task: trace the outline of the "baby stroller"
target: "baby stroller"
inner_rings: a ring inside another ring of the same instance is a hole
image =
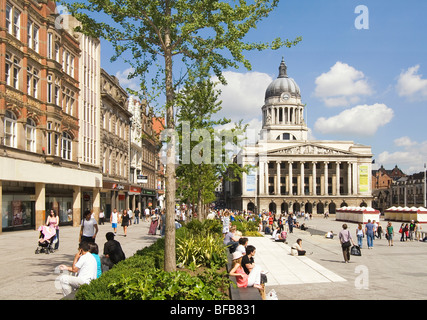
[[[36,250],[35,249],[35,254],[44,253],[48,254],[54,252],[53,245],[57,241],[56,238],[56,230],[53,228],[46,226],[42,226],[37,230],[41,233],[40,234],[38,241],[38,246]]]

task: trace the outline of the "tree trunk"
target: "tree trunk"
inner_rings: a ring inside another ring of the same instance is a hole
[[[166,172],[166,216],[164,269],[168,272],[172,272],[176,270],[176,259],[175,236],[175,202],[176,184],[175,161],[175,145],[176,141],[174,132],[175,128],[174,117],[174,97],[172,71],[172,53],[170,47],[170,30],[166,29],[165,32],[165,65],[166,87],[166,116],[167,128],[171,134],[166,153],[167,157]],[[166,12],[166,14],[171,14],[171,12]],[[167,8],[166,11],[171,10]]]

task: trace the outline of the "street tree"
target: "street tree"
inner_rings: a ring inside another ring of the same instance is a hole
[[[70,3],[64,2],[69,12],[82,23],[76,30],[91,36],[107,39],[116,50],[112,60],[122,57],[134,68],[130,76],[141,80],[140,94],[147,102],[154,101],[148,95],[152,86],[162,91],[165,96],[165,107],[166,127],[170,130],[175,130],[174,111],[175,91],[187,73],[187,69],[191,69],[198,65],[197,61],[204,61],[206,67],[213,71],[218,78],[225,83],[221,71],[228,68],[238,68],[241,64],[251,70],[251,63],[244,57],[244,52],[253,50],[278,49],[285,46],[289,47],[301,40],[290,41],[277,38],[270,42],[256,43],[249,43],[245,38],[249,31],[253,29],[276,8],[280,0],[255,0],[248,2],[244,0],[234,1],[202,0],[84,0]],[[165,271],[176,271],[175,246],[175,226],[174,222],[176,182],[175,171],[175,143],[173,135],[167,148],[166,181],[166,223],[165,246]],[[183,72],[176,71],[173,66],[179,66]]]

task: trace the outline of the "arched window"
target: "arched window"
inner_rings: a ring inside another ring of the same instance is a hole
[[[68,160],[72,160],[72,138],[68,133],[64,132],[62,135],[62,158]]]
[[[16,148],[17,142],[17,120],[16,115],[12,112],[8,110],[7,110],[5,114],[4,123],[4,133],[5,139],[4,144],[7,146]]]
[[[27,151],[36,152],[36,125],[33,119],[27,119],[26,128],[26,149]]]

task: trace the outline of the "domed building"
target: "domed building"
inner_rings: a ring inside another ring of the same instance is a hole
[[[371,147],[356,144],[352,141],[321,141],[308,139],[308,128],[304,119],[305,106],[302,102],[300,89],[295,80],[288,76],[286,64],[282,58],[279,68],[279,76],[266,88],[264,105],[262,107],[262,128],[259,141],[254,145],[248,146],[236,156],[236,162],[243,166],[248,164],[254,167],[249,174],[243,174],[241,179],[225,186],[226,204],[229,208],[254,211],[268,211],[278,213],[291,213],[302,212],[315,214],[334,213],[337,208],[345,206],[371,206],[372,201],[371,178],[372,155]]]

